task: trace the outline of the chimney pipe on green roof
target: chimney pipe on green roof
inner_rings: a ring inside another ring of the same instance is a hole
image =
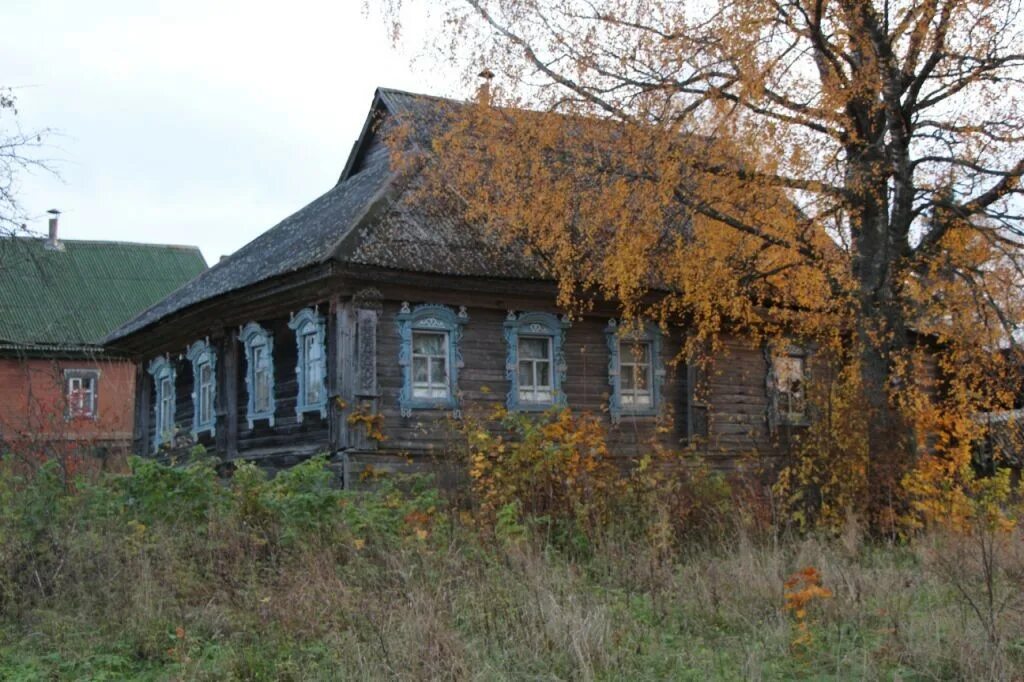
[[[51,209],[47,212],[50,214],[49,223],[49,236],[44,247],[48,250],[59,251],[64,251],[64,245],[59,241],[58,234],[58,221],[60,213],[59,209]]]

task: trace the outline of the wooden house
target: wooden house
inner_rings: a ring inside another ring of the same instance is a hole
[[[128,451],[133,435],[135,368],[132,359],[105,348],[100,343],[112,331],[204,270],[207,265],[196,247],[188,247],[99,241],[59,240],[56,214],[50,221],[50,238],[10,237],[0,238],[0,454],[16,453],[41,457],[87,452],[112,453]]]
[[[107,340],[107,347],[137,359],[135,441],[138,452],[151,455],[195,441],[226,460],[258,460],[270,467],[286,465],[317,453],[331,453],[353,479],[369,464],[379,469],[416,468],[445,452],[451,417],[501,404],[515,411],[540,411],[562,404],[606,419],[613,451],[626,459],[647,449],[653,439],[672,449],[699,443],[725,468],[752,452],[771,452],[775,425],[802,421],[804,356],[798,348],[772,356],[740,338],[727,339],[727,353],[697,391],[697,371],[674,362],[683,332],[664,333],[654,326],[622,336],[611,308],[570,321],[556,306],[556,285],[524,252],[477,228],[405,195],[405,186],[391,167],[380,124],[397,115],[428,119],[449,100],[379,88],[364,127],[335,187],[117,330]],[[360,415],[379,415],[383,440],[368,438]]]

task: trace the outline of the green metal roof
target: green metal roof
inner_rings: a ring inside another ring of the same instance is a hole
[[[93,349],[111,332],[206,269],[206,263],[197,247],[94,241],[61,240],[61,251],[47,248],[45,239],[17,237],[0,238],[0,349],[18,349],[48,351],[67,351]]]

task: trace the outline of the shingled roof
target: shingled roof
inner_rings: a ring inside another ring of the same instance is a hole
[[[449,211],[402,198],[408,195],[408,181],[400,181],[390,167],[388,151],[376,134],[377,124],[385,116],[401,116],[413,123],[420,135],[427,138],[444,115],[445,107],[460,106],[458,101],[382,88],[377,90],[367,120],[336,186],[112,333],[107,339],[108,344],[147,328],[167,316],[216,297],[289,273],[330,261],[407,271],[462,276],[483,276],[515,278],[543,278],[542,268],[520,248],[502,242],[478,226],[468,224]]]
[[[207,264],[196,247],[98,241],[62,240],[60,250],[47,249],[44,238],[7,237],[0,240],[0,351],[78,352],[99,350],[102,340],[112,331],[204,270]]]

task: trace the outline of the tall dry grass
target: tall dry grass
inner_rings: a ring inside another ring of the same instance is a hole
[[[9,679],[684,679],[1021,679],[1024,674],[1024,542],[1019,531],[990,537],[992,552],[983,553],[976,537],[935,533],[901,545],[866,541],[852,523],[840,537],[787,537],[720,522],[715,537],[665,546],[656,534],[638,532],[635,518],[589,537],[587,547],[553,542],[550,526],[522,517],[517,532],[487,533],[421,481],[358,495],[334,490],[314,464],[292,476],[269,481],[250,469],[225,485],[208,472],[146,470],[68,492],[41,479],[4,480],[0,497],[0,678]],[[794,614],[785,608],[786,580],[804,567],[815,566],[832,595],[807,607],[810,642],[797,644]]]

